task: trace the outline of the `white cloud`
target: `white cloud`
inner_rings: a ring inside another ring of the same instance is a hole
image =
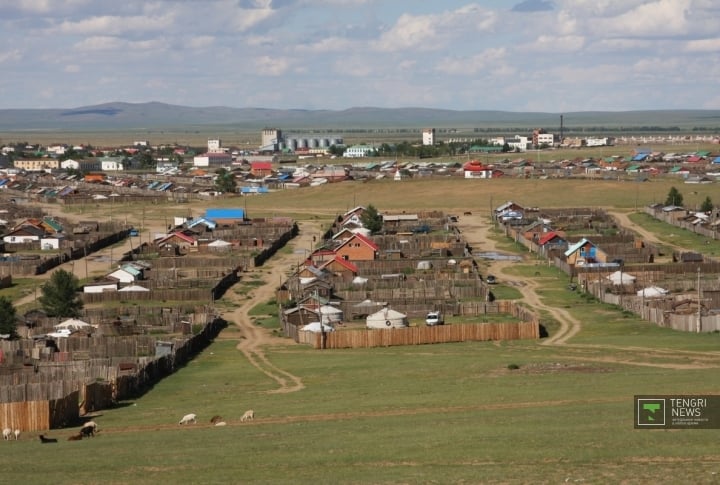
[[[509,9],[521,1],[448,0],[437,2],[410,0],[45,0],[0,0],[0,64],[6,72],[0,91],[0,105],[29,107],[80,106],[90,100],[161,100],[177,104],[293,107],[342,108],[361,105],[397,106],[406,105],[461,109],[536,109],[549,110],[622,107],[629,109],[660,108],[682,103],[689,107],[717,106],[716,81],[720,74],[719,0],[552,0],[555,10],[521,14]],[[38,75],[45,68],[59,73],[51,79]],[[41,98],[42,91],[54,93],[52,98]],[[72,75],[92,72],[94,77]],[[243,95],[234,87],[244,85]]]
[[[348,52],[359,47],[356,42],[340,37],[328,37],[310,44],[300,45],[296,48],[299,52],[308,53],[329,53],[333,52],[340,53]]]
[[[711,39],[702,39],[698,40],[688,41],[685,46],[685,50],[691,52],[704,52],[715,53],[720,52],[720,38],[713,38]]]
[[[193,36],[185,41],[185,47],[192,49],[203,49],[209,47],[213,45],[215,41],[215,37],[207,35],[201,35],[199,36]]]
[[[128,55],[137,54],[143,51],[149,51],[158,55],[160,50],[165,50],[168,46],[167,42],[162,38],[145,40],[134,41],[112,36],[93,36],[79,42],[74,45],[75,49],[82,52],[103,51],[120,51],[124,55]]]
[[[497,14],[491,11],[485,10],[474,3],[453,11],[447,11],[436,14],[419,15],[405,14],[401,15],[394,26],[388,31],[382,34],[375,44],[376,49],[383,51],[394,51],[410,49],[427,50],[433,50],[442,49],[452,39],[462,38],[466,41],[471,42],[470,36],[477,32],[488,31],[497,23]]]
[[[524,45],[522,49],[528,52],[541,53],[546,53],[551,52],[555,54],[562,52],[576,52],[582,50],[585,46],[586,41],[584,36],[576,35],[563,35],[559,36],[553,35],[540,35],[531,43]]]
[[[4,52],[0,52],[0,64],[7,62],[20,60],[22,56],[20,50],[16,49]]]
[[[592,33],[599,36],[644,37],[664,37],[687,33],[691,30],[692,25],[688,18],[693,0],[655,0],[651,1],[633,0],[600,0],[596,1],[588,0],[566,0],[558,17],[561,21],[561,27],[564,32],[583,33]]]
[[[130,17],[110,16],[103,16],[93,17],[77,21],[64,21],[59,24],[56,29],[51,30],[51,32],[73,35],[92,35],[96,34],[107,35],[118,35],[130,32],[158,32],[162,31],[173,24],[173,15],[166,15],[159,17],[131,16]]]
[[[255,71],[257,74],[269,76],[279,76],[285,74],[291,67],[291,63],[289,59],[269,56],[262,56],[255,59],[254,63]]]
[[[435,69],[440,72],[449,74],[460,75],[473,75],[481,71],[487,70],[495,66],[506,57],[506,49],[501,48],[495,49],[487,49],[481,53],[468,57],[458,57],[441,59],[438,63]]]
[[[92,51],[115,50],[120,49],[124,42],[122,39],[116,37],[106,36],[92,36],[94,37],[89,37],[79,42],[74,45],[75,49],[82,51]]]
[[[244,32],[271,18],[276,12],[271,8],[259,8],[255,9],[249,9],[239,10],[229,17],[230,21],[230,25],[234,31],[240,32]]]

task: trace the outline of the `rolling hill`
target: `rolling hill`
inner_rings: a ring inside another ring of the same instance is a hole
[[[386,127],[416,129],[427,127],[465,129],[480,128],[526,128],[543,127],[557,130],[560,125],[560,113],[516,112],[472,110],[463,111],[423,108],[397,108],[355,107],[343,110],[319,110],[212,107],[192,107],[166,104],[158,102],[138,103],[111,102],[103,104],[65,109],[0,109],[0,131],[10,132],[17,131],[46,130],[58,131],[128,129],[155,129],[163,127],[187,127],[231,126],[241,129],[257,130],[266,127],[280,127],[284,129],[335,129],[370,128],[381,129]],[[601,127],[615,130],[624,129],[639,129],[645,127],[676,128],[682,131],[720,131],[720,110],[659,110],[651,111],[597,112],[579,112],[563,113],[565,126],[574,130],[586,127]]]

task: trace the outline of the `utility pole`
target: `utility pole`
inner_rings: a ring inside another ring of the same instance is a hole
[[[698,295],[698,308],[697,313],[696,332],[700,334],[701,328],[701,286],[700,282],[701,276],[701,270],[699,266],[697,270],[698,277],[697,275]]]

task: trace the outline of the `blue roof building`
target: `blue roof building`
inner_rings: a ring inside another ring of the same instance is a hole
[[[244,220],[245,216],[245,210],[242,208],[207,208],[204,218],[212,220],[229,220],[231,219]]]

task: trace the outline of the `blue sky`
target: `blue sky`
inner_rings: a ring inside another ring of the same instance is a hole
[[[0,0],[0,108],[69,108],[114,101],[138,102],[157,101],[181,105],[313,109],[342,109],[361,106],[552,112],[652,109],[720,109],[720,0],[492,0],[488,1],[428,0]]]

